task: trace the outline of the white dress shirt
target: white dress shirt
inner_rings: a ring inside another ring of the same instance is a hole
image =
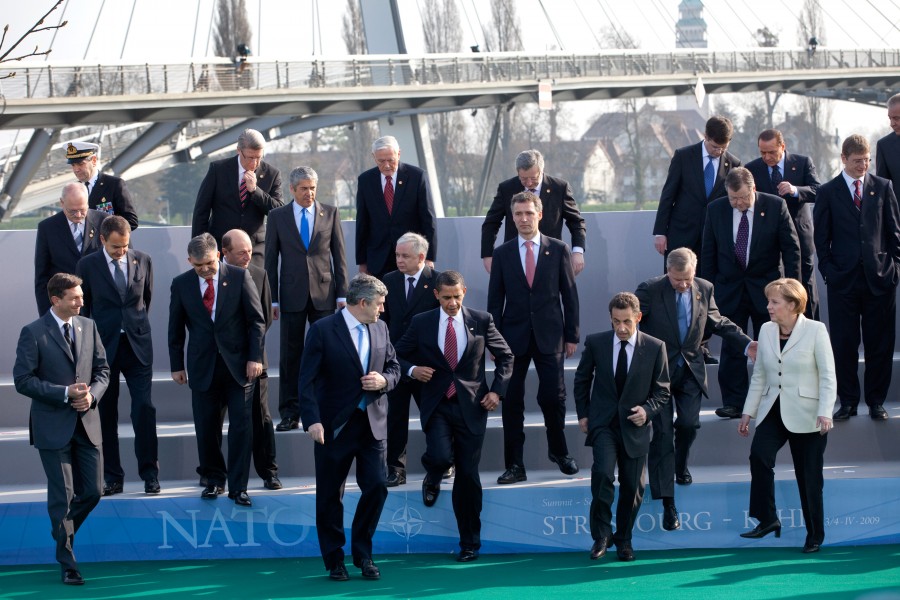
[[[630,365],[633,357],[636,341],[637,330],[627,341],[626,352],[628,369],[630,369]],[[619,351],[621,347],[621,340],[614,333],[613,338],[613,373],[615,373],[618,361]]]

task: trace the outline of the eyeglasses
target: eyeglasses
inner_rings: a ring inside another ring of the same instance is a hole
[[[862,166],[867,165],[871,162],[871,158],[861,158],[857,159],[847,160],[848,163],[854,166]]]

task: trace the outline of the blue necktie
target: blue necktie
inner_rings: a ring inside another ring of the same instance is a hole
[[[688,330],[688,318],[685,303],[685,294],[681,293],[678,293],[676,302],[677,308],[677,314],[680,338],[682,342],[685,340]]]
[[[710,157],[704,170],[704,178],[706,195],[708,198],[713,189],[715,183],[716,175],[715,169],[712,158]]]
[[[368,344],[365,344],[365,327],[363,324],[359,324],[356,328],[358,332],[357,343],[357,348],[364,374],[368,374],[369,351]],[[369,402],[367,400],[364,392],[363,396],[358,405],[361,410],[365,410]]]
[[[307,218],[307,208],[303,208],[301,214],[301,222],[300,233],[305,247],[308,249],[310,244],[310,233],[309,226]]]

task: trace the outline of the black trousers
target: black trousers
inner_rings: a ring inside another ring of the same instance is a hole
[[[722,394],[723,406],[733,406],[742,410],[749,387],[749,377],[747,363],[747,358],[744,353],[746,347],[722,340],[721,358],[718,373],[718,380]],[[753,328],[753,339],[757,340],[759,330],[763,323],[770,321],[767,311],[760,312],[755,309],[747,291],[743,290],[744,297],[735,311],[725,315],[744,331],[748,333],[748,323],[752,320]]]
[[[591,535],[594,540],[609,539],[617,543],[631,540],[634,522],[642,504],[644,488],[642,476],[647,456],[630,457],[625,449],[619,427],[600,429],[593,441],[593,462],[591,470],[591,486],[592,500],[590,508],[590,523]],[[612,505],[615,494],[614,484],[616,467],[618,467],[619,487],[619,496],[616,509],[616,532],[612,533]]]
[[[702,388],[685,362],[678,366],[674,366],[671,375],[671,390],[673,401],[666,403],[652,419],[653,435],[649,449],[647,470],[652,499],[674,498],[674,476],[686,474],[690,449],[697,435],[700,425],[699,415],[702,401]],[[677,416],[673,418],[673,403]]]
[[[265,368],[260,377],[256,380],[253,391],[252,410],[252,458],[255,470],[258,476],[264,480],[277,476],[275,432],[268,404],[268,375]]]
[[[837,393],[842,406],[857,407],[861,398],[858,372],[860,333],[861,331],[865,362],[864,385],[865,401],[869,406],[884,404],[890,386],[896,323],[896,290],[892,289],[889,293],[876,295],[871,292],[860,266],[852,284],[842,290],[830,285],[826,287],[829,305],[829,326],[837,379]]]
[[[51,526],[51,533],[56,542],[56,559],[63,569],[78,569],[73,550],[75,535],[89,514],[100,501],[102,490],[102,461],[100,448],[92,444],[79,418],[72,438],[64,447],[54,450],[38,450],[48,482],[47,505]]]
[[[776,400],[772,408],[757,428],[751,446],[750,462],[751,482],[749,514],[763,525],[769,525],[778,519],[774,493],[774,467],[777,453],[787,441],[790,447],[807,534],[807,543],[821,544],[824,539],[823,476],[824,454],[827,443],[827,434],[822,436],[819,432],[807,433],[792,433],[785,427],[780,414],[780,400]]]
[[[543,414],[549,451],[558,456],[568,456],[568,450],[564,432],[566,408],[566,390],[564,378],[564,353],[543,354],[539,352],[533,334],[526,354],[514,357],[513,369],[506,396],[501,404],[504,439],[504,455],[506,468],[516,465],[524,466],[524,445],[525,441],[524,422],[525,405],[524,407],[525,382],[530,364],[533,360],[539,381],[537,400]]]
[[[389,472],[395,472],[405,476],[406,472],[410,408],[410,398],[412,397],[418,408],[420,404],[421,382],[405,379],[400,381],[394,389],[388,393],[387,442],[387,464]]]
[[[130,418],[135,435],[134,450],[137,461],[139,474],[142,480],[157,479],[159,474],[156,409],[152,402],[151,392],[152,380],[152,365],[144,365],[137,359],[126,334],[121,333],[116,355],[110,365],[110,376],[108,388],[98,406],[103,440],[102,448],[104,461],[104,480],[108,483],[122,483],[124,479],[124,470],[121,464],[118,435],[120,375],[124,375],[131,398]]]
[[[458,401],[443,399],[433,413],[425,428],[427,449],[422,459],[427,481],[434,485],[440,485],[444,471],[455,464],[456,472],[452,493],[452,503],[457,522],[461,549],[478,550],[481,546],[480,536],[481,526],[480,514],[483,502],[483,494],[479,471],[479,467],[485,432],[471,433],[465,422]]]
[[[200,465],[198,471],[206,476],[210,485],[224,486],[227,477],[229,493],[238,493],[247,489],[252,440],[252,413],[253,385],[242,386],[232,376],[221,356],[217,355],[214,374],[210,388],[204,391],[192,390],[192,406],[195,425]],[[221,448],[223,407],[227,410],[229,419],[227,468]]]
[[[279,365],[280,375],[279,398],[279,414],[282,419],[289,418],[300,420],[299,394],[299,374],[301,361],[305,343],[306,325],[335,313],[333,309],[320,311],[315,309],[310,297],[307,301],[307,310],[295,312],[280,312],[280,354]]]
[[[355,410],[346,425],[335,439],[323,445],[314,444],[314,455],[316,474],[316,525],[321,554],[327,571],[344,562],[344,552],[345,536],[343,522],[344,510],[342,501],[345,485],[352,463],[356,459],[356,478],[361,494],[354,516],[351,529],[351,551],[354,564],[360,567],[361,561],[372,557],[372,541],[387,495],[386,480],[385,441],[374,439],[366,412]]]

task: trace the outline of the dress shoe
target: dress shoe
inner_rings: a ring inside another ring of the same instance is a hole
[[[236,505],[244,506],[247,507],[252,506],[252,502],[249,496],[245,490],[240,492],[229,492],[228,497],[234,501]]]
[[[371,559],[363,559],[360,566],[362,577],[367,579],[371,579],[375,580],[380,579],[380,572],[378,568]]]
[[[590,556],[590,560],[597,560],[603,557],[607,552],[608,546],[608,542],[606,538],[604,538],[599,540],[595,540],[592,546]]]
[[[723,406],[715,410],[715,414],[720,417],[723,418],[733,419],[741,417],[741,409],[737,407],[733,406]]]
[[[844,421],[848,419],[853,416],[857,416],[857,408],[849,406],[841,406],[838,411],[834,413],[833,418],[834,421]]]
[[[663,529],[667,531],[672,531],[680,529],[680,522],[677,509],[674,504],[664,506],[663,519]]]
[[[283,488],[283,485],[277,475],[272,475],[274,476],[264,479],[264,488],[271,490],[279,490]]]
[[[297,419],[286,417],[277,425],[276,424],[275,430],[280,432],[289,431],[299,428],[299,422]]]
[[[739,534],[743,538],[756,539],[764,537],[774,531],[776,538],[780,538],[782,525],[779,520],[777,520],[765,526],[759,524],[752,530]]]
[[[85,582],[82,576],[78,570],[74,569],[65,569],[62,574],[62,583],[69,585],[83,585]]]
[[[815,553],[819,552],[820,548],[820,544],[807,542],[802,549],[802,553],[808,554],[811,553]]]
[[[677,475],[675,480],[677,484],[682,485],[690,485],[693,481],[692,476],[689,470],[685,469],[681,474]]]
[[[349,580],[349,575],[347,570],[344,564],[340,564],[330,569],[329,574],[329,578],[336,581],[345,581]]]
[[[869,412],[870,418],[873,420],[887,420],[889,417],[887,412],[882,405],[874,405],[870,407]]]
[[[497,480],[498,484],[512,484],[527,480],[526,473],[524,467],[517,465],[511,465]]]
[[[633,550],[632,545],[630,541],[625,541],[621,542],[617,542],[616,545],[617,549],[616,550],[617,556],[620,561],[626,562],[630,562],[635,560],[635,556]]]
[[[217,499],[220,494],[224,493],[224,488],[213,484],[206,487],[201,494],[201,499]]]
[[[469,548],[463,548],[456,557],[456,561],[463,563],[475,561],[479,558],[479,553],[477,550]]]
[[[103,496],[110,496],[123,493],[123,482],[111,482],[104,485],[102,493]]]
[[[442,479],[449,479],[454,477],[455,475],[455,467],[456,466],[452,465],[442,474]]]
[[[560,456],[549,453],[548,458],[557,465],[562,473],[566,475],[573,475],[578,473],[579,469],[575,460],[570,456]]]
[[[406,476],[397,472],[391,472],[388,477],[386,481],[386,487],[395,487],[406,484]]]
[[[426,507],[431,507],[435,504],[440,493],[440,485],[433,485],[426,479],[423,480],[422,491],[423,502]]]
[[[145,494],[158,494],[161,492],[161,488],[159,482],[157,478],[153,478],[145,480],[144,484],[144,488]]]

